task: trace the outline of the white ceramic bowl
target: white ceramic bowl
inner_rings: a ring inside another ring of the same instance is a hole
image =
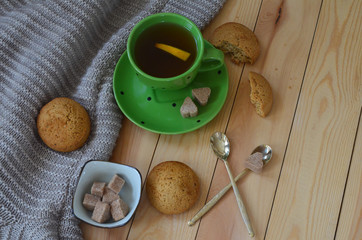
[[[81,173],[79,181],[77,185],[73,200],[73,212],[77,218],[94,226],[105,228],[111,228],[123,226],[131,219],[140,201],[141,193],[141,186],[142,182],[141,175],[136,168],[121,164],[103,161],[88,161],[85,165]],[[125,180],[125,183],[119,194],[122,199],[128,204],[130,210],[126,217],[118,221],[114,221],[112,219],[104,223],[99,223],[91,219],[92,212],[84,208],[82,203],[85,194],[90,193],[92,185],[95,181],[108,183],[115,174],[117,174]]]

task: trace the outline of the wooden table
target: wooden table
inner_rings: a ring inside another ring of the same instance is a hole
[[[124,227],[107,230],[93,227],[84,223],[81,224],[85,239],[165,239],[170,240],[209,239],[250,239],[239,212],[233,192],[229,191],[213,209],[191,228],[186,222],[211,198],[229,182],[228,176],[223,163],[217,160],[209,145],[209,138],[214,131],[225,132],[231,141],[230,163],[235,175],[243,169],[243,162],[255,146],[265,143],[273,147],[273,159],[260,175],[250,174],[237,183],[255,230],[257,239],[321,239],[362,239],[362,223],[361,219],[362,203],[362,132],[361,125],[362,87],[362,0],[303,0],[282,1],[278,0],[228,0],[218,15],[203,31],[206,40],[217,26],[229,21],[242,23],[254,31],[261,45],[261,54],[254,65],[235,65],[226,57],[230,85],[227,99],[220,113],[210,123],[196,131],[180,135],[160,135],[141,129],[125,118],[111,161],[127,164],[138,168],[145,180],[150,170],[159,163],[168,160],[180,161],[189,165],[199,176],[201,184],[201,195],[194,207],[182,214],[172,216],[160,214],[149,204],[144,188],[140,204],[133,219]],[[271,84],[274,95],[274,103],[271,113],[265,118],[259,117],[249,101],[248,71],[255,71],[265,76]]]

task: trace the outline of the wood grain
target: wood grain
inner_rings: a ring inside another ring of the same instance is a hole
[[[262,54],[253,66],[247,65],[242,76],[242,81],[237,94],[227,130],[227,134],[231,141],[231,155],[229,159],[235,174],[239,173],[243,167],[243,162],[256,146],[263,144],[269,144],[273,149],[273,158],[261,175],[251,174],[238,184],[256,232],[256,239],[264,239],[265,232],[282,163],[284,150],[286,147],[297,101],[310,48],[319,11],[320,1],[290,1],[286,2],[278,1],[268,1],[263,3],[257,23],[255,32],[261,44]],[[235,201],[233,195],[229,193],[210,214],[203,219],[200,227],[198,239],[220,239],[213,234],[219,232],[220,234],[226,232],[227,239],[238,239],[238,236],[248,236],[247,232],[236,209]],[[266,77],[272,86],[274,98],[272,110],[265,119],[258,116],[249,98],[250,90],[248,79],[248,71],[254,71]],[[213,182],[227,184],[228,178],[221,162],[217,167]],[[212,186],[210,196],[219,190],[219,186]],[[313,9],[313,11],[303,11],[303,9]],[[221,218],[223,223],[219,224]]]
[[[324,1],[322,7],[310,57],[308,64],[287,150],[270,219],[266,239],[333,239],[337,223],[351,156],[361,108],[358,88],[361,83],[360,78],[355,78],[360,70],[361,64],[360,52],[356,51],[361,45],[361,41],[355,41],[361,38],[360,19],[361,1]]]
[[[286,2],[280,1],[264,1],[259,16],[255,32],[262,46],[262,54],[254,66],[247,66],[242,76],[242,81],[237,95],[227,131],[230,140],[236,144],[232,146],[230,161],[236,175],[243,167],[242,163],[257,145],[265,143],[270,144],[274,152],[272,161],[262,173],[262,177],[252,173],[238,185],[246,202],[250,217],[256,232],[256,239],[263,239],[266,229],[281,166],[284,150],[287,144],[290,128],[292,124],[293,115],[308,56],[319,11],[320,1],[290,1]],[[199,232],[199,239],[218,239],[212,233],[226,231],[235,239],[239,236],[247,236],[247,232],[235,210],[230,209],[225,213],[225,206],[235,205],[232,194],[229,194],[208,217],[202,220]],[[254,71],[262,74],[268,79],[272,87],[274,95],[274,102],[272,110],[268,117],[264,119],[257,115],[249,99],[250,88],[247,77],[249,71]],[[226,184],[228,180],[224,172],[223,165],[219,164],[215,173],[214,181]],[[216,187],[212,186],[210,196],[215,192]],[[223,225],[218,224],[219,218],[223,218]],[[303,11],[303,9],[313,9],[313,11]],[[215,229],[213,232],[208,229]]]
[[[360,115],[359,127],[358,132],[354,146],[354,150],[348,176],[348,180],[344,196],[343,204],[341,210],[337,231],[335,239],[339,240],[350,239],[361,239],[362,235],[362,171],[362,128],[362,120]]]
[[[354,151],[352,154],[347,181],[345,193],[343,199],[343,204],[342,206],[335,239],[341,240],[346,239],[362,239],[362,146],[362,131],[361,129],[362,125],[361,112],[360,115],[359,127],[354,146]],[[361,70],[362,60],[360,55],[362,51],[361,40],[362,23],[361,2],[354,1],[349,9],[339,14],[346,15],[356,14],[356,16],[351,16],[345,23],[344,29],[346,31],[352,27],[348,44],[346,41],[346,51],[351,52],[360,53],[356,57],[356,67],[355,76],[351,75],[357,82],[358,93],[356,101],[362,106],[362,75]],[[348,37],[343,34],[345,38]]]

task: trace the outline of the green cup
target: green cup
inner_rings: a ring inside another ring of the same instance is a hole
[[[140,81],[147,86],[154,89],[175,90],[184,88],[194,80],[199,71],[209,71],[218,68],[224,64],[224,56],[223,52],[213,47],[205,48],[203,36],[197,26],[192,21],[185,17],[174,13],[160,13],[158,14],[151,15],[138,22],[131,32],[127,42],[127,52],[129,60],[137,75]],[[184,72],[177,76],[166,78],[155,77],[148,74],[141,70],[139,66],[136,64],[135,55],[135,49],[137,40],[142,32],[143,32],[150,27],[160,23],[169,23],[176,24],[187,30],[194,38],[196,45],[196,55],[193,64]]]

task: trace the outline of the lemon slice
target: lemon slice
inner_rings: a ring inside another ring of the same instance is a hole
[[[155,46],[155,47],[160,49],[171,54],[172,55],[186,62],[190,55],[191,54],[185,51],[172,46],[160,43],[156,43]]]

